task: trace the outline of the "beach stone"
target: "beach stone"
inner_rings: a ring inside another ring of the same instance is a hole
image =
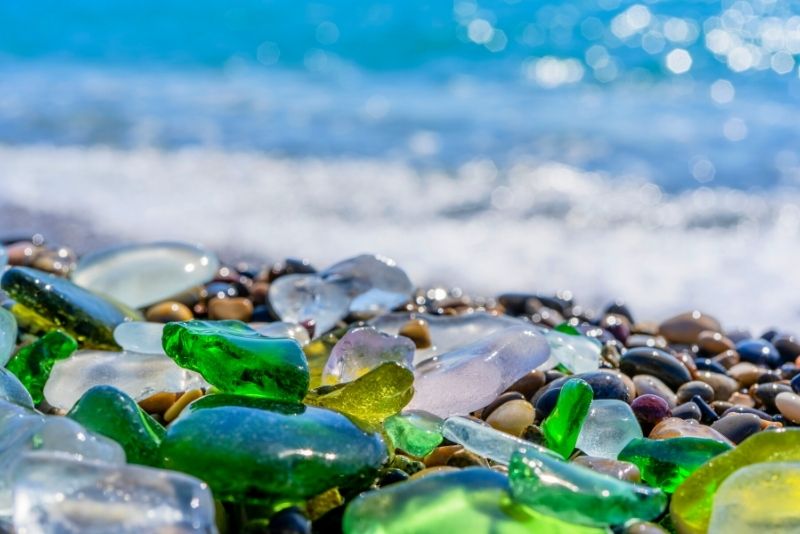
[[[705,425],[709,425],[716,421],[719,417],[714,409],[704,400],[698,395],[694,395],[690,401],[698,406],[701,414],[700,422]]]
[[[459,414],[467,414],[485,407],[517,380],[546,361],[549,356],[549,348],[544,338],[530,326],[515,326],[497,332],[479,341],[420,363],[415,366],[415,395],[407,408],[426,411],[442,417]]]
[[[613,459],[588,456],[579,456],[573,460],[573,463],[584,466],[597,472],[621,480],[634,483],[640,482],[641,478],[639,468],[630,462],[620,461]]]
[[[645,334],[631,334],[626,340],[624,345],[628,348],[632,348],[645,347],[663,349],[667,349],[668,344],[665,338],[661,336]]]
[[[643,374],[654,376],[662,381],[673,390],[692,379],[688,369],[683,364],[670,354],[656,348],[636,348],[625,351],[620,361],[620,368],[626,375],[633,376]]]
[[[791,386],[788,384],[776,382],[771,382],[769,383],[756,384],[750,387],[750,395],[755,398],[764,410],[772,413],[778,410],[775,402],[777,395],[783,392],[792,392]]]
[[[384,427],[394,446],[414,456],[423,457],[429,454],[443,442],[442,430],[443,420],[426,412],[408,411],[387,418],[384,422]]]
[[[353,313],[370,314],[376,314],[389,311],[411,300],[414,289],[413,285],[405,272],[392,260],[383,256],[364,254],[344,260],[329,267],[320,273],[320,277],[328,283],[332,283],[344,290],[351,300],[349,304],[349,311]]]
[[[44,389],[56,362],[67,358],[79,348],[77,342],[70,336],[60,331],[52,331],[36,341],[22,348],[6,364],[6,369],[16,376],[30,394],[35,404],[40,403],[44,398]]]
[[[577,464],[560,461],[531,448],[513,453],[509,467],[509,478],[512,495],[515,500],[536,510],[569,522],[598,526],[623,523],[631,518],[650,519],[658,517],[666,507],[667,497],[660,490],[619,480],[596,472]]]
[[[691,473],[712,458],[731,449],[730,445],[711,439],[691,437],[679,437],[675,438],[657,440],[642,438],[638,438],[629,442],[619,454],[619,460],[631,462],[637,466],[641,472],[642,478],[649,486],[657,487],[668,493],[672,493]]]
[[[539,390],[532,400],[538,412],[545,416],[549,415],[556,403],[560,390],[567,381],[573,378],[578,378],[588,383],[592,389],[593,399],[615,399],[630,403],[631,399],[628,386],[619,374],[604,370],[590,372],[556,379]]]
[[[768,532],[772,534],[787,534],[797,532],[800,521],[800,513],[796,505],[800,496],[800,462],[777,462],[746,466],[729,476],[716,491],[708,532],[712,534],[742,534],[754,532]]]
[[[535,417],[535,411],[533,406],[525,399],[515,399],[502,404],[490,413],[486,420],[487,423],[496,429],[518,437],[529,425],[533,424]]]
[[[0,306],[0,367],[5,366],[15,349],[18,331],[18,326],[13,314]],[[1,265],[0,270],[1,273]]]
[[[768,341],[760,338],[745,340],[737,343],[736,350],[740,357],[741,361],[749,362],[758,365],[766,365],[773,368],[779,366],[782,360],[778,350]]]
[[[699,337],[704,331],[721,332],[722,330],[721,324],[714,318],[697,310],[680,314],[666,320],[659,325],[658,330],[659,334],[666,338],[670,343],[685,344],[689,345],[698,343]]]
[[[208,301],[208,318],[214,320],[236,320],[246,322],[250,321],[253,315],[253,304],[248,298],[242,297],[233,297],[229,298],[213,298]]]
[[[702,416],[700,408],[696,403],[688,402],[672,408],[671,413],[672,417],[689,420],[694,420],[699,422]]]
[[[480,414],[480,419],[486,420],[493,411],[506,402],[513,400],[526,400],[526,397],[521,393],[514,391],[507,391],[499,396],[482,410]]]
[[[437,448],[423,458],[423,462],[427,468],[431,467],[444,466],[452,455],[459,451],[464,450],[463,446],[458,444],[454,445],[444,445]]]
[[[741,361],[738,353],[734,350],[727,350],[723,352],[716,355],[712,358],[712,361],[716,362],[726,369],[730,369]]]
[[[757,382],[759,376],[763,373],[763,369],[761,369],[752,363],[748,362],[741,362],[728,369],[728,375],[735,380],[743,387],[748,387]]]
[[[420,478],[416,477],[405,483],[392,485],[381,490],[362,493],[348,505],[342,523],[342,529],[345,534],[358,534],[371,531],[379,524],[381,534],[403,534],[412,531],[416,534],[438,534],[444,532],[489,532],[501,534],[524,534],[529,532],[575,534],[601,533],[599,529],[563,522],[556,518],[533,511],[524,510],[508,503],[508,480],[506,476],[485,468],[473,467],[465,469],[437,472]]]
[[[113,329],[122,322],[140,319],[137,313],[111,302],[80,287],[65,279],[24,267],[13,267],[4,273],[0,282],[0,287],[19,303],[39,316],[53,323],[76,339],[84,347],[119,349],[113,337]]]
[[[123,323],[117,326],[114,331],[114,340],[126,351],[150,354],[165,354],[162,346],[163,324],[156,322],[133,321]]]
[[[518,380],[508,388],[509,392],[514,391],[518,392],[525,396],[528,399],[532,399],[533,395],[546,383],[546,377],[544,371],[536,369],[538,370],[531,371]]]
[[[784,362],[794,362],[800,355],[800,341],[794,335],[786,334],[781,334],[772,339],[772,343],[776,349],[780,353],[781,357]]]
[[[800,429],[787,429],[775,431],[760,432],[747,439],[734,449],[719,455],[702,465],[683,482],[674,493],[670,507],[670,513],[673,523],[680,533],[699,534],[707,532],[712,513],[712,508],[718,489],[736,471],[751,464],[770,465],[761,462],[800,462]],[[771,499],[770,503],[765,503],[766,508],[759,507],[759,513],[766,514],[789,489],[781,485],[784,490],[764,492],[762,488],[757,488],[765,498]],[[738,505],[743,508],[754,500],[743,501],[737,500]],[[797,510],[793,500],[788,509]],[[748,492],[749,486],[735,485]]]
[[[654,523],[650,522],[635,520],[631,520],[625,524],[625,528],[622,534],[668,534],[668,531]]]
[[[751,408],[755,406],[755,401],[749,395],[736,391],[738,392],[734,392],[728,400],[731,404],[741,406],[751,407]]]
[[[669,405],[663,398],[652,394],[644,394],[634,399],[631,404],[631,408],[640,424],[649,428],[665,418],[670,416],[671,412]]]
[[[169,427],[161,446],[164,467],[203,477],[219,500],[254,503],[267,503],[273,499],[306,499],[331,488],[372,481],[389,455],[380,434],[362,430],[342,414],[326,409],[253,397],[223,394],[204,396],[191,404]]]
[[[269,304],[281,320],[287,322],[313,325],[315,338],[335,327],[337,323],[347,315],[351,300],[345,287],[324,280],[316,274],[290,274],[279,278],[272,282],[269,288],[268,297]]]
[[[430,331],[427,322],[422,319],[411,319],[399,329],[398,335],[406,337],[413,341],[417,349],[425,349],[431,347],[432,343]]]
[[[693,396],[697,395],[705,401],[710,402],[714,399],[715,393],[712,387],[706,383],[701,381],[690,381],[680,386],[677,391],[677,402],[680,404],[690,401]]]
[[[783,416],[794,423],[800,423],[800,396],[792,392],[784,391],[775,396],[774,401],[775,405]]]
[[[704,382],[713,388],[715,394],[713,399],[723,401],[728,399],[734,392],[738,390],[739,386],[737,381],[727,375],[710,371],[697,371],[694,376],[695,380]]]
[[[109,385],[121,390],[138,402],[158,392],[181,392],[193,389],[209,387],[198,373],[183,369],[164,354],[141,354],[137,353],[87,350],[75,352],[71,357],[56,362],[44,389],[44,397],[51,406],[68,411],[78,399],[87,391],[96,385]]]
[[[0,367],[0,399],[20,406],[33,409],[34,403],[29,392],[14,374],[7,369]]]
[[[190,321],[194,317],[191,309],[184,304],[176,301],[163,301],[149,308],[146,312],[145,317],[147,321],[159,323],[180,322]]]
[[[666,401],[670,408],[677,406],[677,396],[662,380],[650,375],[634,375],[633,382],[638,396],[651,394],[660,397]]]
[[[359,420],[378,424],[388,417],[399,413],[411,399],[414,394],[413,382],[414,378],[413,373],[407,368],[395,362],[390,361],[383,363],[351,382],[319,388],[308,393],[304,400],[305,404],[322,407],[338,411]]]
[[[206,484],[195,478],[159,469],[94,462],[79,462],[69,455],[50,452],[33,452],[25,455],[14,467],[14,528],[20,532],[93,532],[137,533],[142,532],[215,532],[214,502]]]
[[[169,323],[164,327],[163,344],[166,354],[182,367],[199,372],[208,382],[224,392],[253,395],[288,401],[300,401],[307,393],[310,381],[307,360],[299,344],[292,339],[270,338],[263,336],[243,323],[236,321],[194,321],[180,323]]]
[[[732,442],[736,444],[740,443],[750,436],[761,430],[762,420],[756,414],[738,413],[733,412],[723,416],[718,420],[711,424],[711,428],[722,434]]]
[[[663,420],[653,428],[649,435],[649,439],[662,439],[684,437],[691,437],[711,439],[716,440],[729,445],[733,443],[725,436],[708,426],[702,425],[696,421],[691,419],[686,420],[674,417]]]
[[[98,251],[81,258],[71,276],[73,282],[82,287],[111,297],[133,308],[143,308],[178,294],[185,290],[212,280],[219,266],[219,261],[214,254],[200,247],[184,243],[164,243],[124,245]]]
[[[590,456],[611,459],[616,459],[619,452],[633,439],[642,437],[642,430],[634,413],[627,403],[617,400],[594,400],[591,404],[588,415],[584,422],[576,445],[578,449]]]
[[[95,386],[86,392],[71,409],[67,416],[92,431],[116,441],[123,447],[128,462],[152,466],[160,466],[161,458],[158,449],[165,434],[164,428],[138,406],[134,400],[123,392],[110,386]]]
[[[735,349],[735,344],[729,339],[719,332],[705,330],[699,333],[697,343],[698,347],[700,351],[711,355],[716,355],[726,351]]]
[[[409,369],[413,368],[413,360],[415,349],[414,343],[406,337],[390,335],[379,331],[372,327],[359,327],[348,331],[336,344],[333,348],[322,372],[322,385],[333,385],[354,380],[380,365],[386,362],[394,362]]]

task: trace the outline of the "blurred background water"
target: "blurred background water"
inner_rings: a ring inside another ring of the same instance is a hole
[[[800,285],[793,268],[800,262],[798,188],[800,181],[800,2],[775,0],[655,1],[589,0],[551,3],[522,0],[457,0],[193,1],[6,0],[0,4],[0,206],[0,225],[7,229],[46,223],[87,251],[101,235],[137,240],[180,238],[261,257],[304,256],[321,265],[364,250],[393,256],[418,283],[458,284],[468,291],[571,289],[581,301],[597,304],[619,296],[653,319],[694,305],[717,314],[729,324],[800,327]]]

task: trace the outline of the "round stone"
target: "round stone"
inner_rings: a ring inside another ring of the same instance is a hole
[[[637,375],[632,378],[636,388],[637,395],[640,396],[649,394],[658,396],[665,400],[669,406],[671,408],[677,405],[677,396],[670,388],[659,379],[650,375]]]
[[[774,401],[776,406],[782,415],[791,421],[800,424],[800,396],[791,392],[783,391],[776,396]]]
[[[525,428],[534,423],[535,415],[535,411],[532,405],[526,400],[517,399],[506,402],[495,409],[486,420],[487,423],[496,429],[515,436],[520,436]]]
[[[732,445],[732,442],[726,437],[717,431],[708,426],[703,425],[693,420],[686,420],[674,417],[665,419],[654,427],[649,436],[652,439],[663,439],[679,437],[693,437],[713,439],[725,443]]]
[[[705,401],[710,403],[714,398],[715,393],[712,387],[706,383],[701,381],[691,381],[679,386],[677,393],[677,401],[681,404],[690,401],[693,396],[697,395]]]
[[[757,415],[746,413],[737,413],[733,412],[726,415],[713,423],[710,427],[728,438],[734,443],[738,444],[751,435],[761,430],[762,421]]]
[[[147,321],[162,323],[175,322],[183,322],[191,320],[193,317],[192,311],[185,305],[179,302],[173,301],[164,301],[149,308],[145,314]]]
[[[735,344],[729,339],[719,332],[710,331],[706,330],[701,332],[698,336],[698,347],[701,351],[710,355],[716,355],[725,351],[735,348]]]
[[[653,425],[670,415],[670,408],[666,400],[656,395],[650,394],[646,394],[638,397],[632,402],[631,407],[638,420],[642,423],[649,425]]]
[[[640,482],[641,477],[639,468],[635,465],[629,462],[620,461],[612,459],[589,456],[579,456],[572,462],[587,467],[603,474],[611,476],[620,480],[636,483]]]
[[[236,320],[249,322],[253,314],[253,304],[248,298],[242,297],[236,297],[232,298],[213,298],[208,303],[208,315],[211,320]]]
[[[718,332],[722,330],[721,325],[716,319],[697,310],[686,312],[673,317],[663,322],[659,327],[659,334],[663,336],[671,343],[684,344],[693,344],[698,343],[700,334],[705,331]]]
[[[657,377],[673,390],[692,379],[688,369],[676,358],[664,351],[653,348],[635,348],[625,352],[620,361],[620,368],[625,374],[632,376],[643,374],[647,374]]]

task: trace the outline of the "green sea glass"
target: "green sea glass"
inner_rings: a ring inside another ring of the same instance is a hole
[[[265,397],[277,400],[292,401],[301,401],[308,391],[309,373],[305,356],[299,344],[293,339],[264,337],[240,321],[193,321],[165,324],[162,340],[165,351],[179,366],[199,372],[212,385],[223,392]]]
[[[0,287],[26,309],[64,330],[71,335],[83,346],[92,348],[118,350],[119,348],[113,337],[113,329],[123,321],[141,319],[140,315],[134,311],[88,291],[67,280],[34,269],[23,267],[13,267],[4,273],[0,282]]]
[[[533,449],[513,453],[509,466],[509,476],[512,494],[516,500],[540,512],[569,522],[597,526],[622,524],[633,518],[649,520],[659,516],[667,505],[667,497],[661,490],[627,482],[602,474],[574,463],[563,462]]]
[[[277,499],[289,500],[306,499],[332,488],[370,484],[389,455],[381,434],[364,431],[344,415],[330,410],[254,397],[217,394],[203,397],[191,404],[168,428],[166,437],[161,446],[164,467],[192,474],[207,482],[218,499],[254,503],[269,503]]]
[[[641,438],[633,439],[619,454],[617,459],[633,463],[640,469],[642,480],[651,486],[657,487],[671,494],[695,470],[712,458],[731,449],[730,445],[715,440],[692,437],[678,437],[660,440]]]
[[[590,385],[583,380],[576,378],[567,381],[563,386],[559,394],[555,408],[543,422],[541,428],[547,446],[560,454],[563,458],[568,458],[574,449],[578,439],[584,421],[588,415],[593,396],[593,391]]]
[[[127,462],[151,466],[160,466],[159,445],[165,434],[164,428],[141,409],[133,399],[123,392],[111,386],[94,386],[82,396],[68,413],[67,416],[83,425],[87,429],[112,439],[120,444],[125,451]]]
[[[742,467],[762,462],[800,462],[800,429],[792,428],[785,428],[776,431],[760,432],[746,439],[734,449],[714,457],[691,474],[674,492],[670,506],[671,518],[678,531],[682,533],[700,534],[707,531],[711,515],[714,496],[718,488],[729,476]]]
[[[361,420],[373,423],[380,423],[389,416],[399,413],[410,401],[414,393],[413,385],[414,375],[408,368],[395,362],[385,362],[354,381],[334,386],[325,386],[310,392],[305,399],[306,404],[332,409]]]
[[[394,446],[414,456],[421,457],[425,456],[434,450],[443,441],[442,430],[443,421],[439,418],[426,412],[418,411],[408,411],[390,417],[384,421],[384,427]]]
[[[44,399],[43,390],[55,362],[69,357],[78,347],[77,342],[70,336],[60,331],[53,331],[33,343],[22,348],[7,363],[6,368],[17,377],[29,392],[34,402],[38,404]]]
[[[507,476],[484,468],[467,468],[456,471],[430,475],[362,494],[349,504],[343,519],[344,534],[437,534],[453,532],[476,534],[576,534],[603,533],[601,529],[567,523],[556,518],[541,514],[513,502],[509,497]]]

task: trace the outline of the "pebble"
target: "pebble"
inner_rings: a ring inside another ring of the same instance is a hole
[[[791,362],[800,357],[800,341],[793,335],[785,334],[781,334],[772,339],[773,346],[777,349],[780,354],[783,361],[787,362]]]
[[[481,411],[480,416],[481,419],[485,420],[499,407],[505,403],[514,400],[526,400],[526,398],[523,394],[516,391],[508,391],[498,396],[493,402],[488,405]]]
[[[728,438],[733,443],[738,444],[748,437],[761,430],[762,420],[756,414],[730,412],[711,424],[712,428]]]
[[[759,368],[755,364],[748,362],[741,362],[728,369],[728,375],[734,379],[743,387],[748,387],[757,382],[759,376],[763,373],[763,369]]]
[[[699,350],[712,356],[722,353],[728,350],[732,350],[736,347],[734,343],[720,332],[710,331],[706,330],[699,333],[697,343]]]
[[[593,399],[615,399],[630,403],[632,399],[627,385],[619,375],[609,371],[600,370],[556,379],[539,390],[532,400],[537,410],[545,416],[549,414],[555,406],[558,397],[558,393],[565,383],[572,378],[579,378],[588,383],[592,389]]]
[[[509,387],[507,391],[515,391],[521,393],[526,399],[531,399],[534,395],[546,382],[546,376],[544,372],[537,369],[526,374]]]
[[[603,474],[625,481],[635,483],[640,482],[641,476],[639,468],[630,462],[620,461],[613,459],[588,456],[579,456],[573,460],[573,463],[586,467]]]
[[[737,381],[727,375],[710,371],[699,371],[695,373],[694,378],[699,381],[704,382],[710,386],[714,391],[714,400],[727,400],[739,387]]]
[[[677,402],[680,404],[687,402],[692,399],[693,396],[697,395],[705,401],[710,403],[714,399],[715,395],[714,389],[706,383],[701,381],[690,381],[680,386],[677,391]]]
[[[648,374],[659,379],[674,391],[681,385],[693,379],[688,369],[679,361],[667,352],[653,348],[636,348],[625,351],[620,361],[620,368],[626,375],[633,376],[644,374]]]
[[[682,419],[689,419],[697,421],[700,421],[702,414],[698,405],[692,402],[688,402],[671,409],[671,416]]]
[[[436,448],[433,451],[423,458],[423,462],[427,468],[446,465],[450,457],[457,452],[465,449],[460,445],[445,445]]]
[[[783,416],[794,423],[800,424],[800,396],[792,392],[786,391],[778,393],[775,397],[774,402],[777,408]]]
[[[730,440],[720,433],[708,426],[703,425],[694,420],[687,420],[674,417],[665,419],[655,426],[649,435],[649,439],[662,439],[680,437],[694,437],[712,439],[728,444],[733,444]]]
[[[234,297],[230,298],[213,298],[208,301],[208,318],[214,320],[229,320],[250,321],[253,315],[253,305],[252,301],[244,297]]]
[[[163,412],[163,420],[168,423],[176,419],[184,409],[192,402],[203,396],[203,391],[200,389],[193,389],[181,394],[171,406],[167,410]]]
[[[727,350],[714,356],[712,360],[718,363],[726,369],[730,369],[741,361],[738,353],[734,350]]]
[[[654,425],[663,419],[670,416],[671,412],[669,405],[663,398],[656,395],[649,394],[645,394],[638,397],[631,403],[631,407],[634,413],[641,424],[649,430]]]
[[[750,391],[752,397],[756,399],[765,410],[769,412],[775,412],[777,409],[775,402],[777,395],[783,392],[791,392],[793,391],[789,384],[774,382],[769,383],[759,384],[751,386]]]
[[[698,343],[701,333],[706,331],[715,332],[721,332],[722,328],[719,322],[714,318],[697,310],[683,313],[666,320],[659,325],[658,330],[659,334],[665,337],[670,343],[685,344],[689,345]]]
[[[174,301],[164,301],[153,306],[148,309],[145,314],[145,320],[158,323],[181,322],[188,321],[194,318],[192,311],[185,304]]]
[[[398,332],[398,335],[406,337],[413,341],[417,349],[426,349],[432,346],[432,341],[430,331],[427,322],[422,319],[413,319],[402,325]]]
[[[677,395],[665,384],[659,379],[650,375],[637,375],[633,377],[633,382],[635,386],[637,396],[648,395],[655,395],[665,400],[670,408],[674,407],[678,404],[677,399]]]

